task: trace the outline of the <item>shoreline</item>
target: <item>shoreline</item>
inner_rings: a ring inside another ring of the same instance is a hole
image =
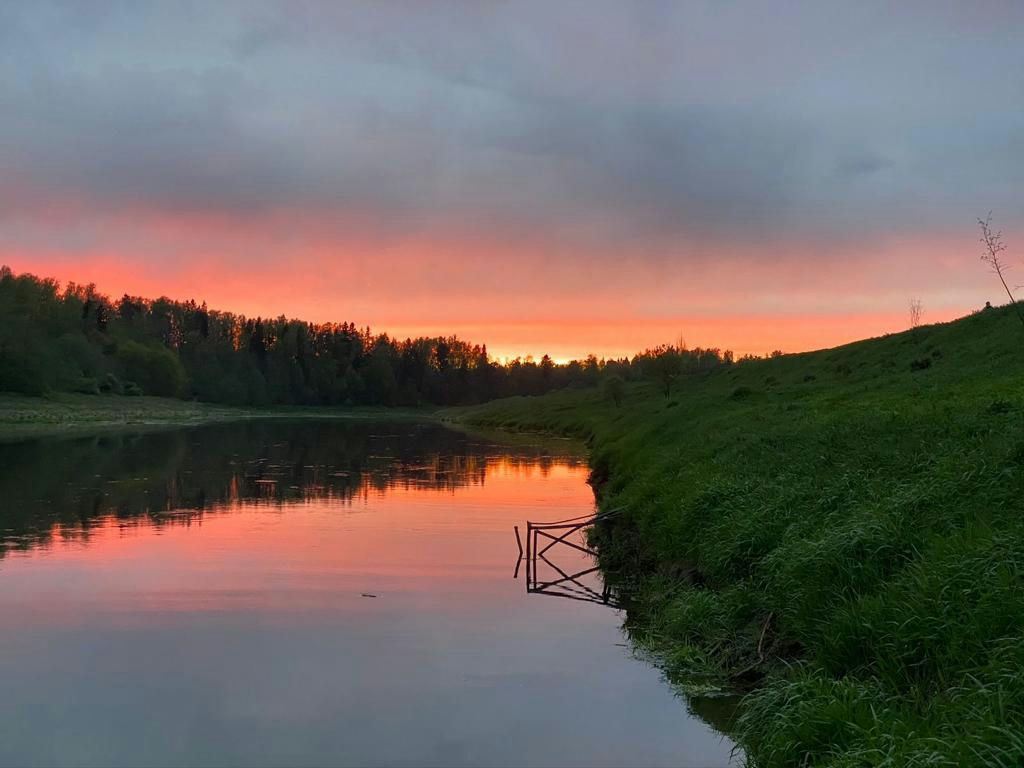
[[[258,419],[350,419],[395,418],[435,419],[436,409],[391,408],[359,406],[348,407],[294,406],[255,408],[236,407],[148,396],[130,397],[116,395],[56,394],[46,397],[34,397],[0,392],[0,442],[13,442],[41,438],[78,437],[117,431],[149,431],[200,426],[208,424]]]
[[[629,512],[595,531],[602,568],[628,582],[634,595],[624,626],[633,642],[659,660],[666,676],[689,695],[738,686],[745,691],[733,734],[752,764],[767,766],[874,764],[1016,764],[1024,755],[1024,743],[1007,736],[1024,728],[1024,596],[1018,587],[1024,570],[1024,526],[1018,511],[1024,472],[1024,369],[1019,322],[1008,307],[830,349],[753,361],[681,377],[668,396],[651,381],[628,382],[617,401],[596,388],[514,398],[444,411],[445,420],[490,428],[576,437],[585,440],[601,508],[624,506]]]

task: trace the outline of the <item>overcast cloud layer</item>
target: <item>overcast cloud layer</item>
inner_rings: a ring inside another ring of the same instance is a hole
[[[559,292],[579,288],[586,265],[614,261],[636,270],[694,270],[718,254],[760,274],[782,260],[837,260],[857,273],[882,243],[936,241],[972,233],[973,216],[993,208],[1007,231],[1024,229],[1024,7],[1023,3],[601,3],[548,3],[27,3],[0,6],[0,259],[40,271],[102,256],[129,270],[256,259],[290,258],[352,270],[353,238],[370,254],[374,243],[404,242],[400,260],[431,259],[454,282],[466,270],[499,269],[502,288],[517,283],[506,262],[519,259]],[[300,315],[304,304],[328,312],[329,297],[296,289],[289,310]]]

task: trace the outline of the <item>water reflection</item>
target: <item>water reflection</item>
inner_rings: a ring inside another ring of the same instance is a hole
[[[515,523],[593,515],[594,505],[581,452],[565,443],[511,445],[447,430],[435,424],[272,421],[143,434],[0,445],[0,680],[0,765],[164,766],[171,765],[491,765],[727,765],[731,744],[679,703],[654,668],[633,659],[621,630],[621,612],[583,601],[537,599],[508,575]],[[569,580],[541,575],[541,593],[567,584],[601,593],[602,582],[590,554],[566,546],[543,553]]]
[[[600,604],[616,608],[623,607],[612,585],[601,577],[597,563],[598,553],[590,545],[586,538],[586,531],[596,523],[611,516],[606,514],[598,514],[545,523],[527,521],[525,550],[519,538],[518,526],[515,533],[521,554],[514,573],[517,578],[522,561],[526,561],[526,590],[528,594],[538,594]]]
[[[144,516],[149,525],[187,525],[205,511],[245,503],[275,505],[308,501],[350,502],[393,489],[453,490],[485,483],[488,469],[500,465],[548,473],[555,465],[576,469],[585,463],[579,448],[570,443],[536,440],[513,447],[448,429],[432,422],[377,422],[282,421],[274,420],[224,424],[180,431],[106,435],[69,440],[46,440],[0,444],[0,558],[8,548],[25,549],[45,544],[56,530],[63,537],[86,537],[96,521],[109,516],[126,523]]]

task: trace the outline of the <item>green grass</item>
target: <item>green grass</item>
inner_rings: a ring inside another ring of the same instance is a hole
[[[1024,749],[1024,330],[1009,307],[828,350],[746,363],[684,380],[667,400],[649,384],[629,384],[620,408],[594,390],[570,390],[536,398],[516,398],[448,412],[446,417],[479,425],[573,435],[587,439],[603,506],[625,506],[629,514],[613,528],[596,532],[606,568],[636,590],[626,625],[640,643],[659,654],[671,676],[696,690],[737,684],[751,691],[742,701],[736,734],[754,765],[895,766],[1023,765]]]
[[[0,440],[19,440],[32,437],[126,429],[156,429],[253,418],[394,418],[403,416],[422,417],[433,413],[428,409],[401,409],[357,406],[353,407],[313,407],[291,406],[259,408],[237,408],[169,398],[56,393],[46,397],[35,397],[0,393]]]

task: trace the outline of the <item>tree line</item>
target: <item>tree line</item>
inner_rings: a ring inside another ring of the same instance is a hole
[[[594,357],[558,364],[548,356],[499,362],[489,357],[486,346],[444,336],[398,339],[347,323],[313,323],[284,318],[254,318],[210,309],[203,303],[123,296],[115,301],[97,291],[94,285],[65,284],[0,267],[0,390],[40,396],[49,392],[69,392],[159,395],[235,405],[443,405],[470,404],[513,395],[534,395],[569,386],[592,386],[645,378],[656,381],[668,397],[678,377],[733,363],[732,352],[670,345],[647,350],[629,359],[607,360]]]

